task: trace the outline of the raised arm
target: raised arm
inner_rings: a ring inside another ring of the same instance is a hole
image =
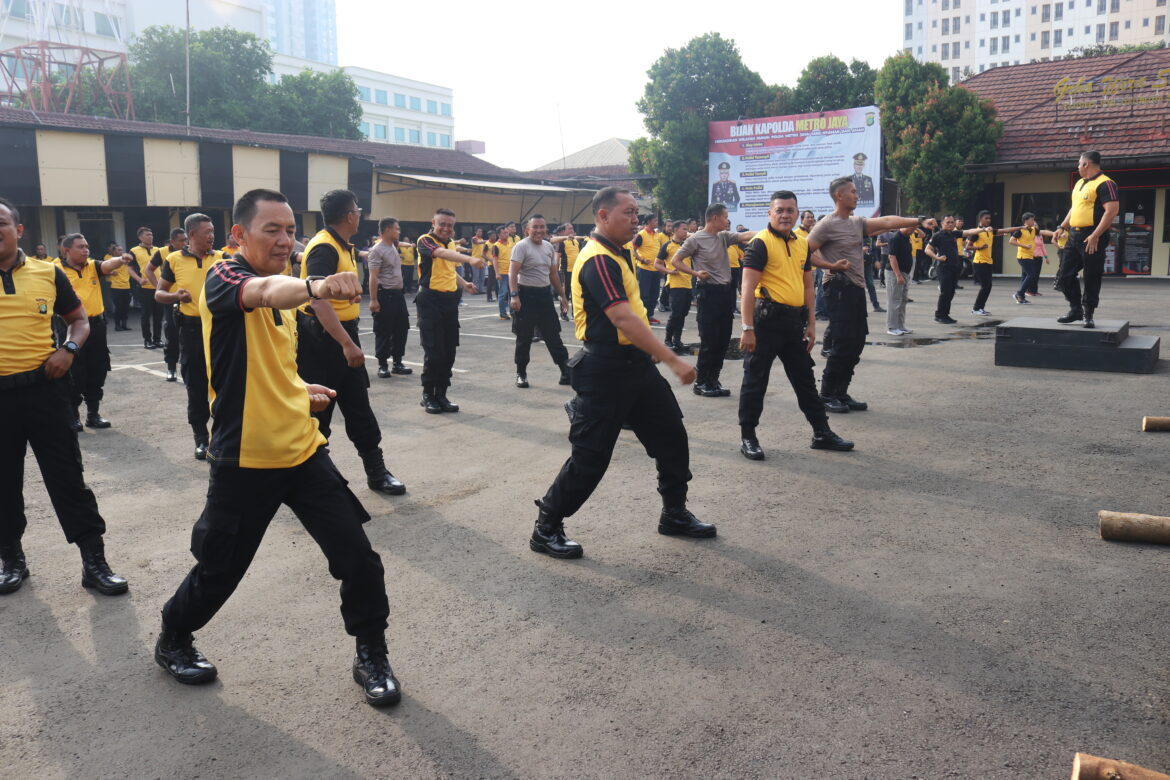
[[[899,230],[905,227],[915,227],[919,225],[919,221],[915,218],[896,216],[889,216],[885,217],[877,217],[866,219],[866,231],[868,236],[873,236],[893,230]]]

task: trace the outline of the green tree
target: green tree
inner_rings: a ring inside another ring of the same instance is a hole
[[[262,114],[266,122],[252,129],[271,132],[353,139],[363,139],[359,127],[362,111],[357,99],[357,87],[349,75],[340,71],[329,73],[305,71],[294,76],[283,76],[278,83],[268,89],[266,109]]]
[[[1127,53],[1150,50],[1156,50],[1166,48],[1167,44],[1164,40],[1134,44],[1127,44],[1119,46],[1105,43],[1100,43],[1089,46],[1075,47],[1069,50],[1063,59],[1074,59],[1104,56],[1122,53]]]
[[[638,173],[650,173],[658,178],[654,193],[659,206],[672,216],[693,216],[701,213],[706,204],[707,122],[759,116],[761,110],[775,95],[758,75],[744,64],[734,43],[714,32],[693,39],[680,49],[669,49],[650,67],[643,97],[637,104],[651,137],[634,142],[631,148],[631,169]]]
[[[964,172],[965,165],[988,162],[994,159],[996,142],[1002,134],[1002,125],[996,118],[993,106],[964,87],[939,85],[932,88],[917,102],[905,108],[901,129],[893,136],[888,136],[887,165],[900,186],[911,210],[920,213],[954,212],[970,213],[982,188],[982,177]]]
[[[807,113],[838,110],[873,104],[875,72],[867,63],[854,59],[849,65],[834,55],[826,55],[812,60],[806,66],[799,77],[795,90],[795,109],[801,113]]]
[[[190,51],[191,95],[191,123],[200,127],[250,129],[256,109],[268,89],[265,79],[272,66],[272,52],[267,42],[252,34],[227,27],[219,27],[192,33]],[[184,32],[171,26],[150,26],[130,44],[130,58],[133,65],[132,81],[137,115],[142,120],[183,124],[186,99],[185,85]]]
[[[916,60],[909,53],[901,53],[887,59],[875,78],[873,88],[874,98],[881,111],[881,121],[888,154],[891,150],[891,139],[896,139],[906,127],[909,121],[910,111],[922,101],[928,93],[948,83],[946,71],[938,63],[924,63]]]

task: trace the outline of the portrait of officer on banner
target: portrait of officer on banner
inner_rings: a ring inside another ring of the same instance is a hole
[[[737,186],[730,178],[730,164],[725,161],[718,164],[719,180],[712,185],[711,203],[722,203],[729,212],[736,212],[740,199]],[[871,201],[872,199],[872,188],[871,190]]]
[[[853,167],[852,180],[856,187],[858,195],[858,206],[874,205],[875,199],[875,191],[871,177],[863,173],[867,159],[867,155],[859,152],[853,156]]]

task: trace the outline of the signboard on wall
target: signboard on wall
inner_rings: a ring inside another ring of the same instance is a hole
[[[879,110],[875,105],[821,113],[708,123],[709,145],[709,201],[727,205],[733,227],[740,224],[750,229],[761,229],[766,225],[770,194],[777,190],[792,190],[797,196],[801,210],[812,210],[817,216],[833,211],[829,182],[841,176],[852,176],[859,192],[858,216],[878,215],[881,202],[881,139]]]

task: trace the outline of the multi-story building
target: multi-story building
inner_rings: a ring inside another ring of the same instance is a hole
[[[945,68],[953,82],[993,67],[1063,58],[1075,49],[1102,44],[1118,46],[1169,41],[1167,25],[1167,0],[904,0],[903,50],[921,61],[936,62]]]
[[[265,11],[265,35],[277,53],[336,66],[338,62],[337,29],[335,0],[262,0]]]

